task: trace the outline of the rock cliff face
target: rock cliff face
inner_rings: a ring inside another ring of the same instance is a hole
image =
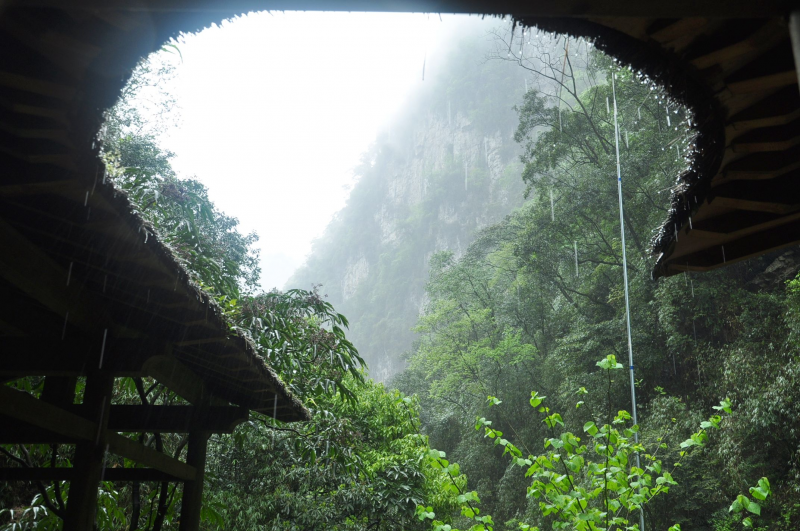
[[[525,86],[524,71],[512,63],[484,60],[489,43],[484,36],[466,42],[450,55],[445,74],[409,103],[407,112],[376,142],[357,171],[359,179],[345,208],[335,217],[315,246],[306,264],[298,270],[287,285],[303,287],[320,282],[333,305],[351,321],[351,338],[369,364],[371,377],[383,381],[403,367],[403,353],[411,348],[414,338],[413,327],[424,305],[429,259],[435,252],[448,250],[461,255],[479,229],[496,222],[523,203],[523,187],[520,176],[519,149],[512,137],[518,121],[513,106],[521,100]]]

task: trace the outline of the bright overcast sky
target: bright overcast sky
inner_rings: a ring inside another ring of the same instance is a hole
[[[179,45],[182,58],[170,91],[177,99],[181,120],[163,139],[164,146],[177,154],[173,166],[184,177],[194,176],[209,187],[211,198],[221,210],[240,219],[242,232],[256,231],[260,237],[263,288],[282,287],[295,269],[301,264],[333,215],[344,206],[353,177],[352,171],[381,128],[386,125],[422,79],[423,61],[431,56],[460,27],[465,27],[465,17],[410,14],[328,13],[259,13],[248,15],[184,38]]]

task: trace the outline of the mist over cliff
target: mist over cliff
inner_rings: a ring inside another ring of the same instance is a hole
[[[416,334],[411,330],[424,305],[429,259],[437,251],[450,250],[458,257],[471,242],[475,231],[496,222],[522,204],[524,187],[520,178],[519,148],[512,138],[519,119],[514,107],[521,100],[527,86],[526,71],[513,62],[488,58],[496,52],[497,41],[492,32],[502,27],[502,22],[495,20],[472,24],[453,37],[450,49],[430,66],[425,86],[413,96],[399,116],[376,140],[355,172],[357,179],[347,203],[315,243],[306,264],[297,270],[286,286],[303,287],[318,283],[335,307],[350,319],[350,337],[369,364],[371,377],[383,381],[404,367],[403,354],[411,348]]]

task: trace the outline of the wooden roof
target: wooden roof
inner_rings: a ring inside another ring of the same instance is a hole
[[[797,178],[800,99],[787,22],[790,12],[799,5],[797,1],[779,0],[657,0],[526,0],[405,0],[156,0],[22,0],[13,5],[30,6],[19,20],[32,17],[71,18],[72,31],[50,28],[45,35],[40,28],[6,22],[5,30],[19,43],[25,43],[56,63],[69,63],[93,76],[126,75],[137,59],[180,31],[193,31],[224,18],[257,9],[400,11],[511,14],[521,23],[595,39],[596,45],[665,85],[675,99],[693,108],[699,133],[698,154],[691,171],[676,178],[671,212],[653,244],[657,257],[653,275],[666,276],[686,270],[703,271],[800,242],[800,192]],[[83,94],[99,108],[112,103],[121,83],[94,86]],[[69,33],[80,26],[81,36]]]
[[[768,9],[757,17],[744,19],[715,17],[655,18],[650,17],[567,19],[520,18],[521,22],[535,24],[542,28],[595,39],[597,46],[667,88],[673,99],[692,109],[698,134],[697,151],[690,170],[676,177],[670,213],[653,242],[657,258],[654,268],[654,276],[667,276],[684,271],[705,271],[800,242],[800,97],[787,16],[774,16]]]
[[[160,45],[166,37],[156,36],[145,17],[111,12],[99,14],[7,7],[0,7],[0,262],[0,375],[4,381],[28,375],[76,376],[100,370],[119,376],[149,374],[192,403],[212,396],[217,404],[230,403],[290,421],[308,419],[308,411],[292,396],[246,338],[233,333],[215,302],[194,285],[174,256],[132,208],[131,203],[106,180],[95,140],[104,109],[113,104],[138,59]]]

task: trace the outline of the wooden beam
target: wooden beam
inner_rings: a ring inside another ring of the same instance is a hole
[[[202,432],[193,432],[189,434],[187,457],[187,462],[196,468],[197,474],[193,480],[184,483],[179,531],[197,531],[200,526],[200,516],[202,505],[202,497],[204,482],[204,473],[206,461],[207,445],[209,434]]]
[[[775,153],[757,153],[745,156],[726,165],[722,170],[723,180],[754,180],[771,179],[785,174],[800,167],[800,149],[796,146],[791,149]]]
[[[11,101],[6,98],[0,96],[0,107],[4,108],[14,113],[43,118],[51,119],[61,124],[66,125],[70,124],[63,110],[25,104]]]
[[[107,438],[109,452],[161,471],[184,481],[190,481],[195,479],[197,472],[196,468],[180,461],[170,456],[127,438],[118,434],[109,432]]]
[[[97,433],[97,424],[84,418],[37,399],[25,392],[3,385],[0,389],[0,410],[5,415],[27,423],[37,427],[79,440],[95,440]]]
[[[112,405],[109,416],[108,429],[113,432],[176,433],[187,433],[191,431],[204,431],[212,433],[231,433],[241,423],[248,419],[249,413],[248,409],[232,406],[209,406],[205,407],[185,406],[143,405]],[[75,444],[79,439],[59,434],[4,415],[0,415],[0,425],[3,429],[0,433],[0,444]],[[84,405],[73,405],[63,408],[68,412],[87,418]]]
[[[0,255],[0,276],[46,306],[58,315],[70,315],[71,323],[86,329],[94,329],[106,322],[107,318],[90,310],[97,307],[92,299],[72,282],[72,286],[67,282],[72,280],[69,269],[64,269],[5,221],[0,220],[0,239],[3,243],[3,251]]]
[[[759,128],[745,133],[733,140],[731,144],[731,148],[734,153],[751,153],[769,151],[783,151],[791,148],[800,143],[800,121],[797,120],[786,124],[776,126]]]
[[[75,94],[75,89],[72,87],[58,84],[43,80],[28,77],[8,72],[0,71],[0,86],[5,86],[13,89],[62,100],[67,101],[72,100]]]
[[[759,18],[786,16],[786,2],[779,0],[763,0],[757,3],[750,0],[703,0],[672,2],[664,2],[633,0],[596,0],[590,3],[583,0],[564,0],[557,2],[546,0],[531,0],[524,2],[513,0],[478,1],[474,0],[408,0],[401,2],[385,0],[234,0],[229,2],[214,0],[164,0],[145,2],[134,0],[72,0],[68,3],[58,0],[18,0],[15,7],[45,7],[69,10],[152,12],[178,12],[191,13],[202,12],[227,14],[269,10],[356,11],[385,12],[411,12],[481,14],[509,14],[554,17],[635,17],[658,18],[702,17],[727,18]]]
[[[6,467],[0,469],[0,481],[71,481],[75,476],[77,472],[73,467],[40,468]],[[151,468],[105,468],[101,474],[101,478],[106,481],[121,482],[178,482],[182,480],[165,472]]]
[[[709,20],[705,18],[682,17],[665,26],[661,25],[657,28],[648,31],[649,37],[662,44],[667,44],[679,39],[683,39],[688,35],[696,35],[705,30],[709,24]]]
[[[148,358],[143,367],[144,373],[152,377],[192,404],[199,403],[208,392],[202,379],[174,357],[167,355],[160,355]]]
[[[43,468],[5,467],[7,468],[0,468],[0,481],[47,481],[51,480],[60,481],[67,481],[72,480],[75,474],[75,469],[71,467]]]
[[[234,431],[237,425],[247,420],[249,412],[246,408],[231,406],[206,406],[200,407],[175,405],[171,406],[161,405],[112,405],[109,422],[109,430],[119,432],[178,433],[187,433],[193,431],[201,431],[213,433],[230,433]]]
[[[800,80],[800,10],[794,10],[790,13],[789,20],[789,31],[792,44],[792,48],[795,65],[795,69],[798,75],[798,80]]]
[[[113,432],[97,428],[98,424],[80,416],[37,399],[27,393],[13,389],[7,386],[0,386],[0,409],[6,415],[45,430],[83,441],[87,441],[94,447],[97,441],[104,439],[110,451],[116,454],[183,479],[193,479],[195,472],[193,468],[173,458]],[[107,419],[110,409],[101,405],[102,416]],[[85,405],[93,410],[99,406],[92,401]]]
[[[103,356],[103,369],[117,377],[126,376],[140,376],[144,374],[144,365],[148,358],[163,353],[166,347],[164,342],[156,338],[137,339],[117,338],[107,338],[104,347],[101,336],[92,341],[84,337],[59,340],[43,340],[25,337],[0,338],[0,377],[9,376],[84,376],[99,367],[101,352]]]
[[[730,129],[735,135],[740,132],[758,128],[779,126],[787,124],[800,117],[800,93],[794,86],[785,88],[732,116],[730,120]]]
[[[687,270],[692,271],[706,271],[744,260],[768,252],[800,244],[800,219],[782,225],[779,229],[763,231],[708,247],[698,251],[665,260],[662,266],[665,277]],[[673,255],[681,250],[677,249]]]
[[[781,88],[792,85],[797,85],[798,81],[796,70],[788,70],[741,81],[732,82],[727,85],[730,92],[736,95],[771,90]]]
[[[718,48],[704,51],[700,54],[689,59],[690,64],[701,70],[717,65],[729,65],[732,61],[739,65],[745,64],[767,49],[786,39],[785,27],[782,22],[774,19],[770,19],[750,35]],[[731,69],[723,67],[723,71],[727,72]],[[754,26],[758,25],[757,21]]]
[[[0,444],[76,444],[82,440],[32,425],[18,420],[4,415],[0,415],[0,425],[4,426],[0,432]]]
[[[77,445],[72,465],[78,472],[69,485],[68,500],[64,518],[64,528],[77,531],[89,531],[93,529],[97,504],[98,486],[102,476],[107,442],[104,434],[108,416],[108,409],[113,391],[113,377],[101,374],[94,374],[87,378],[84,396],[84,403],[95,411],[98,418],[95,437],[90,437]],[[60,409],[46,404],[53,412]]]
[[[740,210],[763,212],[785,215],[800,210],[800,203],[790,204],[775,202],[749,200],[740,198],[726,197],[716,197],[713,202],[724,207]]]

